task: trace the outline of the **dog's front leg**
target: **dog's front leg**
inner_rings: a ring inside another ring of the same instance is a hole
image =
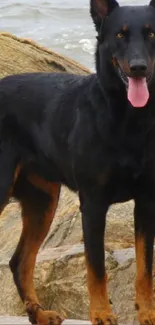
[[[155,224],[155,202],[149,200],[144,197],[140,197],[135,200],[135,211],[134,215],[135,219],[135,231],[136,253],[136,263],[137,267],[136,282],[136,308],[138,311],[139,320],[141,325],[155,325],[155,309],[153,309],[153,288],[152,271],[153,251],[153,247]]]
[[[105,268],[104,236],[105,224],[106,213],[108,208],[108,203],[104,202],[104,198],[102,197],[102,193],[97,193],[97,191],[90,191],[88,192],[80,193],[81,210],[82,214],[83,227],[85,247],[86,262],[87,268],[88,289],[90,298],[90,317],[93,325],[108,325],[117,323],[115,315],[112,312],[108,297],[107,290],[107,280]]]

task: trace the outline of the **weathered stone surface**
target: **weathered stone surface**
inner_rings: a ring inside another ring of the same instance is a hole
[[[134,259],[135,257],[135,249],[133,248],[130,248],[126,249],[116,250],[113,252],[113,256],[118,263],[119,265],[123,265],[124,263]]]
[[[43,248],[58,247],[62,245],[75,244],[82,242],[83,234],[82,236],[81,222],[81,218],[79,210],[79,201],[77,195],[65,188],[65,186],[62,190],[57,212],[50,231],[43,245]],[[134,245],[133,224],[132,209],[133,211],[133,202],[128,202],[130,203],[114,205],[108,212],[105,242],[106,250],[116,250],[122,248],[132,247]],[[21,230],[20,208],[18,203],[13,202],[6,207],[0,218],[0,256],[1,260],[11,256],[17,244]]]
[[[86,286],[86,271],[83,250],[83,244],[77,245],[67,245],[52,249],[50,248],[43,249],[38,256],[35,275],[35,283],[40,300],[44,306],[49,309],[53,308],[61,312],[66,316],[70,318],[76,318],[87,319],[88,315],[88,298]],[[0,314],[21,315],[24,311],[22,304],[18,296],[14,285],[12,281],[12,276],[8,267],[8,261],[7,259],[0,262],[0,288],[3,293],[0,297]],[[112,268],[116,267],[117,263],[109,253],[106,253],[106,264],[108,270]]]
[[[128,202],[114,205],[109,209],[109,210],[107,218],[106,233],[105,240],[106,245],[106,249],[117,250],[117,249],[133,247],[134,245],[134,230],[133,213],[134,205],[133,201]]]
[[[117,314],[119,317],[119,322],[135,324],[136,319],[135,302],[135,292],[134,292],[136,265],[135,267],[135,262],[136,261],[131,258],[128,259],[130,260],[126,260],[123,264],[122,262],[120,266],[118,263],[118,267],[111,272],[109,272],[109,290],[111,299],[113,303],[114,310]],[[120,250],[120,254],[121,256],[121,252]]]
[[[16,325],[20,324],[18,325],[22,324],[25,325],[29,325],[29,322],[27,317],[23,317],[9,316],[0,316],[0,324],[7,325],[12,325],[12,324]]]
[[[88,319],[88,311],[89,301],[87,291],[85,262],[83,252],[83,245],[65,246],[53,249],[49,248],[42,250],[38,256],[35,277],[35,281],[41,301],[49,308],[53,308],[64,314],[67,318],[82,319]],[[132,258],[131,253],[128,249],[121,252],[117,253],[117,259],[114,258],[115,254],[106,252],[106,268],[108,272],[109,282],[109,295],[112,301],[114,310],[119,317],[119,321],[125,324],[135,321],[134,294],[135,266],[134,253]],[[50,260],[50,255],[54,256],[54,260]],[[118,262],[119,259],[121,263]]]
[[[51,230],[48,235],[44,246],[49,247],[54,247],[62,245],[71,244],[75,244],[81,242],[82,238],[81,219],[79,211],[79,203],[77,195],[64,188],[62,192],[59,206],[56,217],[53,223]],[[115,205],[110,208],[107,216],[107,220],[105,242],[105,246],[107,250],[113,250],[123,248],[134,247],[134,237],[133,214],[133,202],[131,201],[125,204],[119,204]]]
[[[0,33],[0,49],[1,47],[0,56],[0,77],[2,77],[11,74],[26,72],[46,71],[47,72],[67,72],[81,74],[88,74],[90,71],[86,68],[78,63],[72,60],[58,54],[46,48],[39,45],[32,40],[19,38],[13,35],[6,33]]]
[[[13,317],[9,316],[0,316],[0,324],[7,325],[29,325],[30,323],[28,321],[27,317],[21,317],[11,316]],[[90,322],[88,321],[75,320],[69,319],[70,320],[65,320],[63,323],[63,325],[90,325]]]
[[[75,319],[88,319],[88,307],[89,303],[86,282],[86,271],[83,250],[83,244],[77,245],[66,245],[55,248],[43,248],[38,256],[35,274],[35,283],[41,303],[48,309],[55,309],[63,314],[65,317]],[[134,320],[135,319],[134,302],[134,290],[135,264],[129,249],[129,258],[127,258],[127,252],[122,252],[126,257],[122,263],[124,257],[121,257],[121,249],[119,253],[117,250],[117,258],[115,258],[115,253],[106,253],[106,267],[108,271],[109,281],[110,297],[113,303],[113,307],[119,316],[119,320],[125,324]],[[8,268],[7,260],[3,261],[0,265],[0,288],[3,293],[0,297],[0,314],[20,315],[24,314],[24,309],[17,294],[15,287],[13,283],[11,274]],[[120,259],[121,263],[118,262]]]

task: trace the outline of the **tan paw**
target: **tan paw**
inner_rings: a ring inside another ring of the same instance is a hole
[[[94,311],[92,312],[91,313],[91,321],[93,325],[117,325],[117,319],[115,315],[111,312],[101,311]]]
[[[64,319],[56,312],[54,311],[43,310],[41,306],[37,304],[27,304],[27,310],[29,317],[29,322],[30,320],[31,324],[44,325],[61,325]]]
[[[39,309],[36,316],[36,320],[38,325],[61,325],[63,321],[63,317],[62,319],[59,314],[57,312],[53,311],[46,311]]]
[[[148,310],[144,311],[139,311],[138,317],[139,319],[140,324],[143,325],[155,325],[155,310]]]

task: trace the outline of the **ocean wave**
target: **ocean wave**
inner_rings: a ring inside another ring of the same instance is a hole
[[[82,39],[77,43],[73,43],[69,42],[64,45],[64,48],[67,50],[71,50],[80,49],[85,52],[91,55],[94,55],[95,47],[95,45],[93,41],[88,39]],[[61,43],[63,43],[65,43],[63,42],[67,40],[65,39],[58,39],[59,45],[61,41]]]
[[[3,9],[8,9],[16,7],[22,7],[23,5],[23,4],[19,2],[20,3],[16,2],[13,2],[15,3],[11,3],[5,4],[7,3],[2,3],[1,2],[0,7],[1,11]]]
[[[1,30],[10,32],[21,37],[28,37],[40,42],[40,44],[51,48],[61,54],[66,55],[90,67],[92,66],[92,58],[94,51],[94,44],[93,42],[94,32],[88,8],[89,4],[89,0],[80,0],[76,1],[68,0],[32,0],[8,0],[0,0]]]
[[[24,18],[29,18],[29,19],[34,17],[41,17],[45,14],[44,13],[41,8],[35,8],[32,7],[30,11],[30,8],[23,5],[20,5],[20,7],[17,3],[16,5],[9,5],[2,8],[0,8],[1,12],[1,16],[6,19],[12,17],[16,17],[16,19],[18,19],[22,20]]]
[[[82,49],[83,51],[88,53],[92,55],[94,54],[94,52],[95,46],[94,41],[93,41],[89,39],[82,39],[79,41],[79,45],[80,44],[82,45]]]

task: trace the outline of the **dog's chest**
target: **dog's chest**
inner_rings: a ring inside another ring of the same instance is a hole
[[[155,189],[155,129],[152,123],[148,125],[144,123],[144,125],[136,125],[129,124],[124,133],[120,134],[120,140],[117,147],[115,159],[112,163],[110,171],[111,175],[109,178],[109,183],[113,193],[113,198],[111,199],[115,202],[120,201],[124,201],[128,199],[133,198],[137,191],[143,188],[148,189]]]
[[[124,131],[120,131],[118,138],[119,139],[117,144],[118,146],[118,153],[117,157],[120,168],[127,168],[132,170],[133,172],[137,170],[140,172],[140,170],[143,171],[147,169],[148,165],[153,168],[155,163],[155,120],[154,122],[149,119],[145,121],[143,117],[143,120],[138,121],[133,119],[129,120],[129,121]]]

